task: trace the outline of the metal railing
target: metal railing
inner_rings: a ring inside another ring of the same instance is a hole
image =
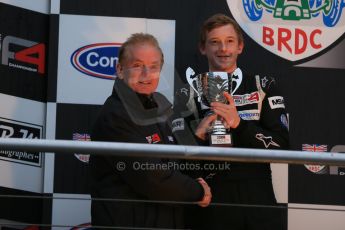
[[[315,164],[326,165],[345,166],[345,154],[334,152],[313,152],[313,153],[302,151],[254,149],[244,148],[223,148],[200,146],[169,145],[128,143],[110,142],[93,142],[62,140],[30,139],[4,138],[0,138],[0,150],[36,152],[54,152],[60,154],[86,154],[103,155],[141,157],[145,156],[149,157],[168,158],[194,160],[208,160],[225,161],[275,163],[304,164]],[[98,201],[117,202],[132,202],[190,204],[196,204],[196,202],[186,202],[166,201],[109,199],[93,198],[92,200]],[[210,206],[231,206],[253,208],[268,208],[285,209],[288,207],[277,205],[278,206],[262,205],[240,204],[211,203]],[[73,199],[60,197],[56,198],[43,196],[12,196],[12,198],[45,199]],[[36,225],[42,227],[59,227],[64,228],[73,226],[49,226],[45,224],[37,224]],[[114,229],[146,229],[144,228],[130,228],[104,227]],[[5,198],[10,195],[0,195],[0,198]],[[76,198],[80,200],[87,200],[84,198]],[[13,225],[20,225],[20,223],[14,223]],[[331,210],[334,211],[345,211],[345,210]],[[12,223],[4,223],[9,226]]]
[[[116,156],[141,156],[165,158],[188,159],[227,161],[252,162],[281,163],[306,164],[319,164],[328,165],[345,166],[345,154],[334,152],[313,152],[313,153],[302,151],[254,149],[246,148],[229,148],[215,147],[197,146],[171,145],[126,143],[112,142],[91,142],[64,140],[27,139],[8,138],[0,138],[0,150],[30,151],[68,153],[91,154],[100,155],[104,154]]]

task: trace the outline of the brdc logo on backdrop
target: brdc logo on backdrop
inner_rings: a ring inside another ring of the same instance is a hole
[[[14,68],[25,70],[25,71],[36,72],[43,74],[45,73],[45,57],[46,53],[45,48],[45,44],[36,42],[21,38],[12,36],[4,36],[3,39],[1,35],[0,36],[1,64]]]
[[[94,77],[112,80],[115,78],[116,70],[116,65],[118,61],[118,53],[119,49],[122,44],[120,43],[95,43],[97,44],[92,44],[81,47],[74,51],[70,59],[71,63],[75,69],[79,71],[84,74]]]
[[[227,0],[228,5],[233,16],[247,34],[263,47],[273,53],[285,59],[292,61],[298,61],[314,55],[325,49],[331,45],[342,36],[345,31],[345,20],[342,16],[342,12],[345,5],[345,1],[341,0],[240,0],[236,1],[232,0]]]

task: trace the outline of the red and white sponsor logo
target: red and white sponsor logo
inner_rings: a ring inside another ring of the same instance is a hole
[[[260,100],[260,96],[259,92],[256,91],[249,94],[239,95],[233,95],[233,98],[236,106],[242,106],[250,104],[258,103]]]
[[[146,141],[147,140],[149,144],[154,144],[160,142],[161,140],[160,136],[156,133],[152,135],[146,137]]]

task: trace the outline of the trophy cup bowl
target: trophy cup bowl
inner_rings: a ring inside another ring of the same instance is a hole
[[[192,88],[198,95],[198,101],[203,105],[209,107],[212,102],[228,103],[228,102],[224,95],[224,92],[229,92],[229,83],[229,79],[232,76],[226,72],[208,72],[194,75],[194,71],[189,67],[186,72],[186,77],[189,84]],[[221,119],[217,116],[216,120],[212,124],[209,130],[209,135],[210,145],[217,146],[232,146],[232,142],[231,135],[225,127]]]

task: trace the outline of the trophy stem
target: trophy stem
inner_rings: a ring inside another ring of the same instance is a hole
[[[227,134],[226,129],[222,121],[218,115],[217,116],[216,120],[212,123],[212,127],[210,131],[212,131],[209,133],[214,134]]]
[[[212,124],[209,135],[210,137],[210,145],[213,146],[226,147],[230,147],[233,145],[232,140],[231,134],[228,132],[219,116],[217,114],[217,117],[213,123]]]

